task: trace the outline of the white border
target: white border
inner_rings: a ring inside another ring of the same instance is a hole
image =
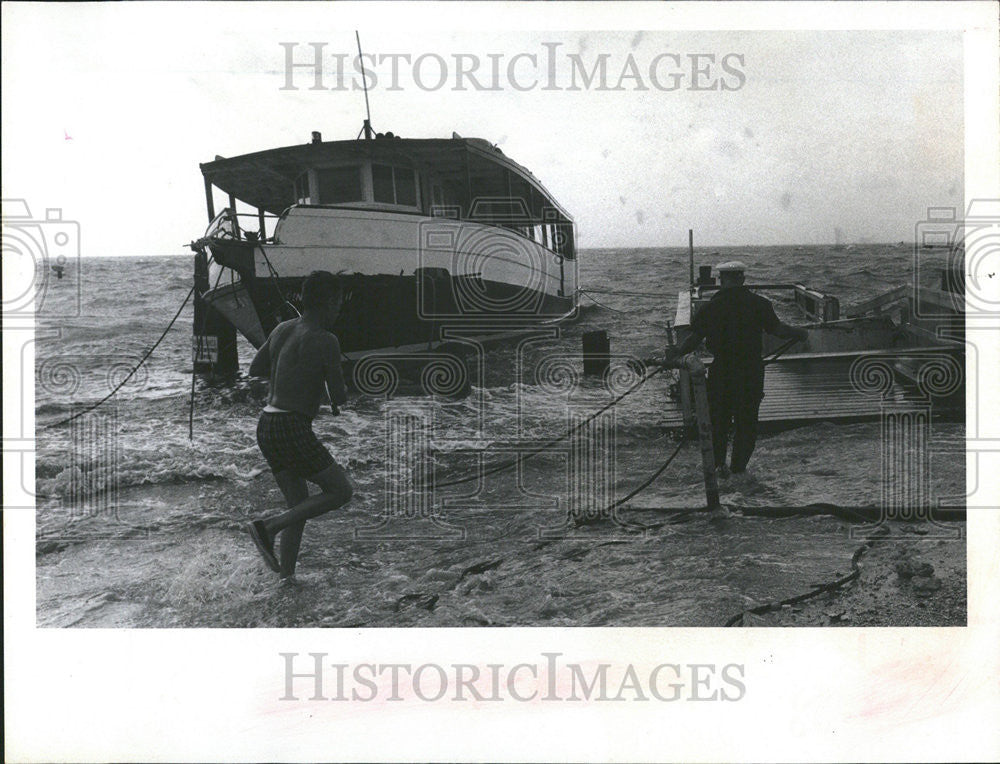
[[[969,516],[969,628],[914,629],[738,630],[705,629],[305,630],[35,630],[33,513],[4,512],[6,749],[10,760],[459,760],[914,760],[999,759],[998,701],[1000,598],[997,591],[1000,519],[986,509]],[[966,192],[968,199],[1000,196],[996,6],[992,3],[892,3],[476,4],[336,5],[327,9],[352,25],[392,23],[418,30],[423,27],[530,29],[966,29]],[[282,673],[279,651],[323,651],[343,661],[538,662],[543,651],[558,649],[571,661],[604,660],[650,666],[663,662],[745,663],[748,693],[740,703],[524,703],[471,704],[281,703]],[[5,423],[11,400],[33,400],[32,354],[24,354],[5,325],[4,362]],[[997,347],[980,348],[979,377],[982,404],[997,400]],[[981,495],[999,497],[1000,454],[980,454]],[[4,505],[19,504],[16,458],[4,458]],[[234,7],[234,26],[246,8]]]

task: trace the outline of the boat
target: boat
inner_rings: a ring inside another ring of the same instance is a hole
[[[190,244],[195,253],[195,371],[224,374],[236,371],[236,331],[257,349],[278,323],[298,315],[301,284],[311,271],[324,270],[341,275],[346,300],[334,330],[350,362],[372,353],[434,351],[457,325],[467,335],[488,338],[542,324],[555,324],[575,316],[577,292],[577,254],[573,219],[533,174],[482,138],[402,138],[391,133],[373,133],[367,120],[361,134],[354,140],[325,141],[314,131],[309,142],[201,163],[209,223],[204,235]],[[225,209],[215,211],[216,189],[229,199]]]
[[[765,379],[765,392],[759,417],[763,426],[821,420],[858,420],[882,417],[893,405],[933,407],[935,416],[962,419],[965,414],[965,292],[963,260],[956,248],[951,264],[940,271],[940,285],[920,283],[901,284],[874,298],[842,308],[838,297],[798,283],[747,283],[747,288],[764,296],[785,295],[793,304],[810,332],[807,341],[792,343],[764,334],[762,350],[771,365]],[[702,265],[689,287],[679,292],[673,326],[678,344],[689,336],[693,318],[721,288],[712,275],[712,265]],[[675,415],[689,425],[694,421],[689,380],[684,373],[676,391],[682,409]],[[690,273],[696,272],[693,247],[690,252]]]

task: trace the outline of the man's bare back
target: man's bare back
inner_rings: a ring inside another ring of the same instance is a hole
[[[258,421],[257,442],[290,509],[284,512],[249,524],[248,529],[266,564],[286,581],[293,579],[305,522],[348,503],[353,493],[353,487],[346,473],[312,431],[311,423],[323,401],[332,400],[334,409],[348,400],[341,365],[339,342],[331,330],[339,314],[342,301],[342,288],[334,275],[327,272],[314,272],[305,280],[302,290],[303,316],[277,326],[257,353],[250,367],[250,375],[270,377],[269,402]],[[310,496],[306,480],[319,486],[322,493]],[[274,541],[280,533],[280,557],[275,555]]]
[[[250,368],[250,375],[270,377],[269,406],[286,411],[296,411],[314,419],[321,405],[331,399],[336,404],[344,404],[348,398],[342,372],[339,343],[336,336],[308,319],[300,317],[278,325],[258,352]]]

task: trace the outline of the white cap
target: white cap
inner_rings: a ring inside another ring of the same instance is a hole
[[[727,261],[729,262],[722,263],[717,266],[717,270],[719,273],[732,272],[737,272],[742,273],[746,271],[747,267],[742,261]]]

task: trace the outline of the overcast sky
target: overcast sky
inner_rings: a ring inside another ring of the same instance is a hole
[[[380,16],[354,17],[340,6],[87,4],[3,5],[3,197],[25,198],[36,218],[53,206],[81,224],[83,255],[183,254],[183,244],[203,233],[206,217],[199,162],[307,141],[315,129],[327,140],[355,138],[364,118],[364,100],[351,69],[337,90],[338,56],[353,67],[355,26],[378,79],[370,94],[373,126],[407,137],[481,136],[530,169],[576,219],[582,247],[682,246],[691,227],[700,245],[831,243],[838,227],[847,241],[907,241],[928,206],[963,206],[963,40],[957,32],[910,31],[702,32],[639,31],[641,24],[621,32],[486,32],[479,30],[413,32],[386,3]],[[287,91],[284,42],[295,43],[296,62],[312,60],[311,42],[324,43],[324,90],[313,90],[313,73],[297,68]],[[482,87],[458,81],[459,55]],[[579,67],[598,75],[586,86]],[[625,8],[617,26],[629,27]],[[391,61],[399,66],[393,89]]]

